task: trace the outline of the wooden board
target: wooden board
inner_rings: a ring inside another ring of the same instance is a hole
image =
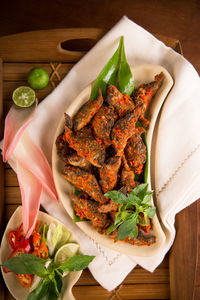
[[[199,224],[198,219],[199,209],[198,211],[199,203],[197,202],[177,215],[177,235],[176,240],[172,249],[158,268],[152,273],[144,270],[138,266],[130,273],[121,285],[111,292],[108,292],[97,283],[88,270],[85,270],[73,289],[74,294],[77,300],[88,299],[153,299],[192,300],[199,293],[200,274],[197,272],[199,264],[198,257],[198,242]],[[31,68],[38,66],[45,68],[51,77],[51,84],[43,90],[37,93],[40,101],[51,92],[58,83],[67,73],[71,68],[97,41],[106,31],[98,28],[79,28],[71,29],[46,30],[24,33],[2,37],[0,39],[0,56],[3,61],[3,67],[0,60],[0,74],[3,78],[3,85],[0,78],[0,104],[1,138],[3,133],[3,121],[12,103],[11,99],[12,91],[20,85],[26,83],[27,74]],[[0,218],[3,213],[1,234],[9,219],[16,208],[21,202],[20,192],[16,175],[7,163],[3,165],[1,160],[0,169],[0,195],[1,199],[0,204]],[[182,54],[182,52],[179,41],[169,38],[161,36],[156,36],[166,44]],[[4,289],[1,292],[1,299],[13,299],[4,285]],[[0,289],[4,284],[2,279]]]

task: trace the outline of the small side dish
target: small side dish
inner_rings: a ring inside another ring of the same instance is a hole
[[[21,212],[21,208],[19,208],[12,217],[10,222],[13,226],[11,231],[11,226],[9,223],[2,241],[1,250],[1,260],[4,278],[7,285],[14,297],[21,300],[23,299],[34,300],[45,298],[46,299],[57,299],[66,293],[70,294],[67,299],[72,299],[70,290],[73,284],[80,277],[80,272],[72,272],[75,271],[80,271],[86,268],[90,262],[94,259],[94,256],[89,256],[80,254],[79,245],[69,231],[59,222],[53,218],[43,213],[39,212],[39,219],[36,224],[35,228],[28,240],[24,235],[22,229],[22,224],[16,229],[17,223],[13,224],[13,220],[18,220]]]

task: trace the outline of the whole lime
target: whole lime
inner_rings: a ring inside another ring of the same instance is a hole
[[[47,71],[42,68],[38,67],[39,68],[34,68],[29,72],[27,80],[29,84],[32,89],[39,90],[44,88],[48,85],[49,81],[49,76],[47,72]]]

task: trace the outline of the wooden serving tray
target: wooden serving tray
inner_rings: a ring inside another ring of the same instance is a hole
[[[127,276],[123,283],[112,292],[108,292],[97,283],[88,270],[85,270],[73,289],[74,296],[78,300],[86,299],[89,300],[107,299],[111,300],[130,299],[162,299],[183,300],[198,299],[200,281],[200,277],[198,257],[198,251],[199,223],[198,219],[199,209],[199,203],[195,202],[194,204],[183,211],[177,216],[176,220],[177,234],[175,242],[170,252],[158,268],[152,273],[142,269],[138,266]],[[36,31],[7,36],[0,38],[0,72],[0,130],[1,138],[3,135],[3,121],[12,103],[11,97],[14,89],[19,86],[26,84],[27,75],[30,69],[37,66],[45,68],[50,76],[50,83],[46,89],[36,92],[40,101],[47,96],[71,68],[96,42],[105,32],[103,29],[93,28],[62,29]],[[0,202],[1,236],[9,219],[14,211],[21,202],[20,192],[16,175],[8,164],[4,164],[0,161]],[[174,39],[156,35],[156,37],[162,40],[166,45],[171,47],[182,55],[181,47],[179,41]],[[14,298],[9,293],[2,279],[0,283],[1,292],[0,290],[1,299],[9,300]]]

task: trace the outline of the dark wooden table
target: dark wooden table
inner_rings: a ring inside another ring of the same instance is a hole
[[[0,37],[8,34],[40,29],[80,27],[101,27],[107,29],[111,28],[123,15],[127,15],[131,19],[149,31],[155,33],[171,37],[180,41],[183,49],[184,56],[194,65],[198,72],[200,72],[200,23],[199,19],[200,7],[200,1],[196,0],[188,1],[167,1],[151,0],[147,1],[143,0],[138,1],[124,0],[123,2],[118,0],[112,1],[103,0],[73,1],[58,0],[50,1],[31,1],[27,5],[26,1],[2,1],[0,5]],[[121,286],[112,293],[108,293],[103,290],[86,270],[74,290],[77,299],[161,299],[187,300],[200,299],[200,274],[199,270],[200,264],[198,252],[199,246],[199,231],[200,203],[198,201],[180,213],[176,218],[177,236],[173,247],[159,268],[152,274],[141,269],[137,268],[128,276]],[[2,206],[4,202],[3,189],[5,185],[5,199],[8,199],[8,206],[12,204],[12,208],[4,215],[6,223],[20,199],[18,185],[15,174],[6,166],[1,163],[0,168],[1,172],[0,187],[1,206],[0,210],[2,213]],[[27,72],[21,68],[22,74],[9,72],[9,64],[3,74],[6,82],[6,88],[4,85],[4,92],[8,96],[12,89],[10,81],[10,75],[12,82],[24,77],[23,72]],[[6,292],[4,299],[12,299]],[[0,87],[1,83],[2,72],[0,63]],[[9,106],[4,105],[4,116]],[[88,51],[88,44],[82,46]],[[146,291],[142,298],[142,291],[144,288]],[[1,136],[4,127],[0,126]],[[0,105],[0,115],[2,116],[2,108]],[[6,168],[5,178],[2,177]],[[2,228],[6,224],[1,224]],[[184,230],[187,226],[187,232]]]

